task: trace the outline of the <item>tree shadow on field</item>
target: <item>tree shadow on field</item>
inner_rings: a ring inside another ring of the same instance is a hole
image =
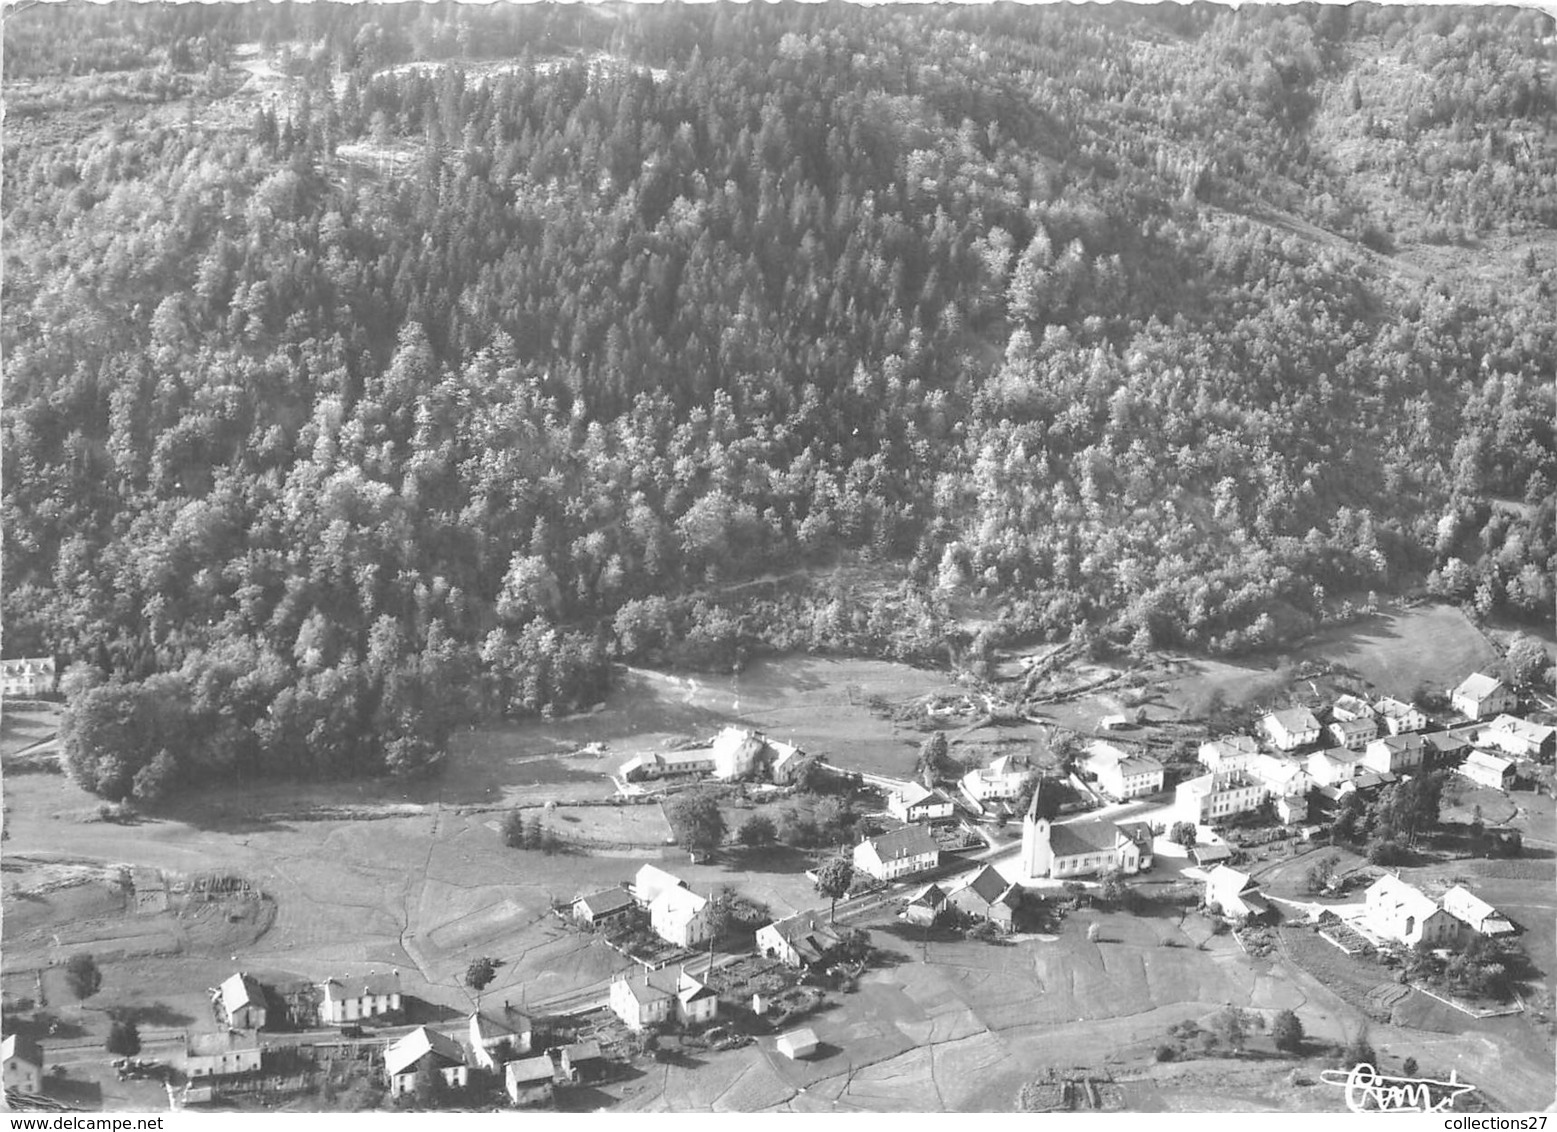
[[[43,1083],[43,1094],[53,1099],[78,1108],[96,1108],[102,1105],[102,1087],[97,1082],[77,1080],[70,1077],[46,1076]]]
[[[770,845],[759,848],[722,852],[721,857],[727,871],[744,875],[753,872],[765,872],[791,875],[804,873],[815,865],[812,859],[806,852],[782,845]]]
[[[187,1027],[195,1022],[195,1018],[171,1007],[164,1003],[159,1002],[147,1005],[126,1006],[110,1008],[107,1012],[112,1019],[134,1023],[138,1026],[148,1026],[162,1028]]]
[[[595,1112],[612,1107],[617,1103],[617,1099],[599,1089],[589,1086],[575,1086],[556,1090],[555,1103],[558,1112],[586,1113]]]

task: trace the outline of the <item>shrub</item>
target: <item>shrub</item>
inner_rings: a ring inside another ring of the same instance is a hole
[[[1166,1043],[1157,1045],[1155,1053],[1155,1057],[1158,1062],[1172,1062],[1177,1056],[1178,1051],[1175,1047]]]
[[[1287,1009],[1279,1012],[1275,1017],[1272,1027],[1272,1035],[1276,1048],[1285,1052],[1296,1053],[1301,1051],[1304,1033],[1300,1020],[1292,1010]]]

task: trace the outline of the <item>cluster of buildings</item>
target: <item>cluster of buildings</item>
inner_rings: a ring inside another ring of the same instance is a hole
[[[571,907],[572,916],[578,922],[608,930],[635,920],[645,920],[656,935],[666,942],[684,949],[694,948],[708,941],[714,930],[713,913],[708,898],[693,892],[685,881],[653,865],[640,867],[631,885],[603,890],[575,898]]]
[[[1409,946],[1423,943],[1432,947],[1451,947],[1473,934],[1495,938],[1516,932],[1512,921],[1459,884],[1451,887],[1435,900],[1417,888],[1392,875],[1384,875],[1366,890],[1362,923],[1375,937]]]
[[[623,763],[618,772],[623,782],[636,783],[669,778],[706,777],[726,781],[753,779],[783,784],[792,782],[806,754],[794,745],[770,738],[753,729],[730,726],[723,729],[708,746],[673,751],[638,754]]]
[[[1311,803],[1327,809],[1352,792],[1375,790],[1405,775],[1452,769],[1479,785],[1505,790],[1512,787],[1520,762],[1551,758],[1557,751],[1557,729],[1517,717],[1518,699],[1506,683],[1480,673],[1470,676],[1450,694],[1451,705],[1467,722],[1428,733],[1429,718],[1416,706],[1387,696],[1370,702],[1349,694],[1337,697],[1326,713],[1326,723],[1310,708],[1296,707],[1270,713],[1259,722],[1260,737],[1227,736],[1202,744],[1197,757],[1207,772],[1176,786],[1175,809],[1180,819],[1214,825],[1271,803],[1279,820],[1293,824],[1308,819]]]

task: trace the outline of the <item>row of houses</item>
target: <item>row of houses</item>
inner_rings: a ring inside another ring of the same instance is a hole
[[[404,1004],[397,971],[386,974],[372,974],[362,977],[330,978],[319,984],[304,984],[302,990],[311,990],[313,994],[302,994],[295,988],[277,996],[293,1002],[288,1012],[294,1024],[316,1021],[324,1025],[343,1025],[399,1014]],[[271,1000],[265,985],[248,973],[238,972],[210,991],[217,1018],[233,1030],[264,1030],[273,1022]]]
[[[470,1045],[465,1047],[451,1035],[420,1026],[388,1046],[384,1052],[384,1073],[391,1097],[416,1092],[420,1078],[434,1074],[446,1089],[468,1088],[473,1067],[502,1073],[505,1091],[515,1105],[533,1104],[548,1098],[554,1085],[590,1079],[600,1074],[607,1062],[597,1041],[577,1042],[533,1054],[528,1039],[518,1045],[509,1034],[502,1041],[486,1044],[476,1037],[477,1029],[473,1018]],[[509,1054],[530,1055],[512,1058]]]

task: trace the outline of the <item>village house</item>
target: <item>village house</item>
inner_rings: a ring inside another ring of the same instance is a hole
[[[1462,730],[1423,733],[1423,770],[1429,772],[1442,769],[1457,768],[1471,749],[1471,744]]]
[[[1175,792],[1175,813],[1180,819],[1202,825],[1221,824],[1240,814],[1256,811],[1266,798],[1266,788],[1244,769],[1204,774],[1179,784]]]
[[[974,919],[987,921],[1007,931],[1012,930],[1022,899],[1022,888],[1008,881],[992,865],[985,865],[969,882],[949,894],[948,902],[965,915]]]
[[[574,901],[571,910],[573,918],[579,922],[599,927],[607,927],[631,918],[637,904],[632,894],[620,886],[580,897]]]
[[[1445,892],[1441,900],[1442,907],[1453,915],[1470,929],[1484,936],[1495,937],[1513,934],[1516,929],[1510,920],[1491,905],[1460,885],[1455,885]]]
[[[267,1022],[267,1006],[263,987],[247,973],[236,973],[222,983],[214,994],[220,1017],[231,1029],[264,1029]]]
[[[1460,774],[1481,786],[1506,791],[1512,787],[1516,772],[1514,762],[1508,758],[1478,749],[1472,749],[1466,756],[1459,769]]]
[[[1150,755],[1128,753],[1110,744],[1099,741],[1089,747],[1089,755],[1084,764],[1087,770],[1094,775],[1101,789],[1113,798],[1123,800],[1155,794],[1163,789],[1164,769],[1161,763]]]
[[[1377,720],[1370,714],[1363,717],[1348,719],[1336,718],[1327,729],[1327,733],[1336,744],[1355,750],[1361,750],[1378,736],[1379,730]]]
[[[910,783],[900,789],[893,791],[888,800],[888,812],[900,821],[914,823],[951,818],[953,810],[953,803],[941,790],[928,788],[918,783]]]
[[[701,981],[686,973],[683,967],[666,967],[653,971],[641,970],[633,974],[619,976],[612,982],[609,997],[610,1008],[631,1030],[640,1031],[648,1027],[673,1021],[686,1025],[694,1025],[713,1020],[717,1013],[717,995]]]
[[[905,917],[909,922],[917,925],[926,926],[934,924],[944,911],[947,899],[946,893],[937,885],[933,883],[909,901],[905,909]]]
[[[1310,811],[1309,804],[1309,795],[1306,790],[1298,793],[1272,794],[1272,803],[1277,820],[1286,825],[1292,825],[1308,820]]]
[[[505,1000],[500,1008],[484,1008],[472,1012],[468,1021],[468,1040],[471,1059],[477,1067],[492,1071],[513,1056],[530,1053],[533,1036],[532,1022],[529,1017]]]
[[[712,748],[705,747],[678,751],[645,753],[632,757],[622,764],[618,773],[625,782],[638,782],[669,777],[712,774],[717,766]]]
[[[1318,721],[1307,708],[1295,707],[1270,713],[1263,717],[1260,723],[1261,730],[1279,751],[1289,752],[1316,742],[1320,739],[1321,729]]]
[[[189,1033],[186,1038],[185,1073],[190,1078],[231,1076],[259,1072],[262,1066],[262,1054],[257,1033],[252,1030],[224,1030],[214,1032]]]
[[[560,1070],[565,1079],[573,1083],[599,1080],[604,1074],[609,1064],[596,1040],[573,1042],[561,1048],[558,1055]],[[707,991],[711,997],[713,992]]]
[[[766,778],[768,745],[761,734],[749,728],[727,726],[715,736],[710,748],[714,760],[713,774],[717,779],[728,780],[757,777]]]
[[[1198,750],[1198,759],[1208,770],[1214,772],[1241,769],[1246,767],[1260,755],[1258,744],[1251,736],[1233,735],[1202,743]]]
[[[1261,892],[1259,883],[1251,877],[1224,864],[1216,864],[1205,876],[1204,900],[1207,905],[1217,904],[1225,915],[1240,919],[1256,918],[1267,914],[1272,910]]]
[[[1458,937],[1461,925],[1456,916],[1441,908],[1420,891],[1391,875],[1385,875],[1367,889],[1365,895],[1364,924],[1381,938],[1412,946],[1425,941],[1429,946],[1440,947],[1451,945]]]
[[[1420,731],[1426,728],[1428,722],[1425,714],[1412,704],[1394,698],[1386,697],[1374,702],[1373,709],[1385,732],[1391,735]]]
[[[1465,679],[1450,695],[1451,708],[1468,719],[1479,720],[1518,710],[1518,699],[1512,688],[1500,679],[1480,673],[1475,673]]]
[[[1226,862],[1232,858],[1232,850],[1224,843],[1218,842],[1204,845],[1198,845],[1190,850],[1190,856],[1195,865],[1202,867],[1213,866]]]
[[[505,1090],[514,1106],[529,1106],[543,1104],[551,1099],[556,1070],[549,1055],[540,1055],[528,1059],[509,1061],[504,1065],[504,1080]]]
[[[1277,797],[1295,794],[1306,794],[1313,784],[1313,780],[1305,768],[1305,761],[1290,756],[1261,753],[1247,763],[1244,768],[1249,775],[1264,786],[1267,794]]]
[[[387,976],[372,974],[364,978],[327,979],[321,986],[322,997],[319,1008],[320,1021],[326,1025],[342,1025],[398,1012],[402,1009],[402,999],[397,971]]]
[[[42,1088],[44,1061],[42,1049],[33,1039],[21,1035],[11,1034],[5,1036],[0,1043],[0,1062],[3,1066],[3,1084],[5,1090],[26,1094],[38,1094]]]
[[[425,1068],[439,1076],[446,1087],[463,1089],[469,1083],[469,1070],[462,1047],[451,1037],[420,1026],[388,1046],[384,1052],[384,1069],[391,1097],[397,1097],[415,1091],[418,1074]]]
[[[1332,718],[1339,721],[1355,721],[1361,719],[1371,720],[1375,718],[1372,707],[1364,700],[1352,694],[1344,694],[1337,697],[1332,705],[1331,712]]]
[[[1341,747],[1311,753],[1308,757],[1306,766],[1307,774],[1317,786],[1334,786],[1354,779],[1369,769],[1364,762],[1364,753]]]
[[[713,915],[708,899],[684,887],[672,886],[661,891],[648,905],[650,924],[655,933],[668,942],[683,948],[695,947],[707,941],[713,930]]]
[[[1422,768],[1425,748],[1423,737],[1413,732],[1376,739],[1367,744],[1362,764],[1376,772],[1393,774],[1414,773]]]
[[[1017,797],[1032,769],[1025,757],[1018,755],[1006,755],[993,760],[987,767],[971,770],[961,780],[960,787],[977,808],[981,809],[988,803],[996,801],[1007,801]]]
[[[1510,715],[1504,714],[1497,717],[1481,733],[1482,740],[1497,746],[1503,752],[1516,758],[1549,759],[1557,752],[1557,728],[1529,721]]]
[[[841,941],[823,912],[803,911],[761,927],[755,935],[755,943],[759,953],[769,958],[777,958],[789,966],[796,968],[820,965],[827,961]]]
[[[910,826],[874,837],[866,836],[853,850],[853,864],[856,869],[880,881],[893,881],[935,868],[939,862],[939,844],[920,826]]]
[[[56,663],[52,657],[8,659],[0,662],[0,694],[7,698],[32,698],[53,693],[56,677]]]

